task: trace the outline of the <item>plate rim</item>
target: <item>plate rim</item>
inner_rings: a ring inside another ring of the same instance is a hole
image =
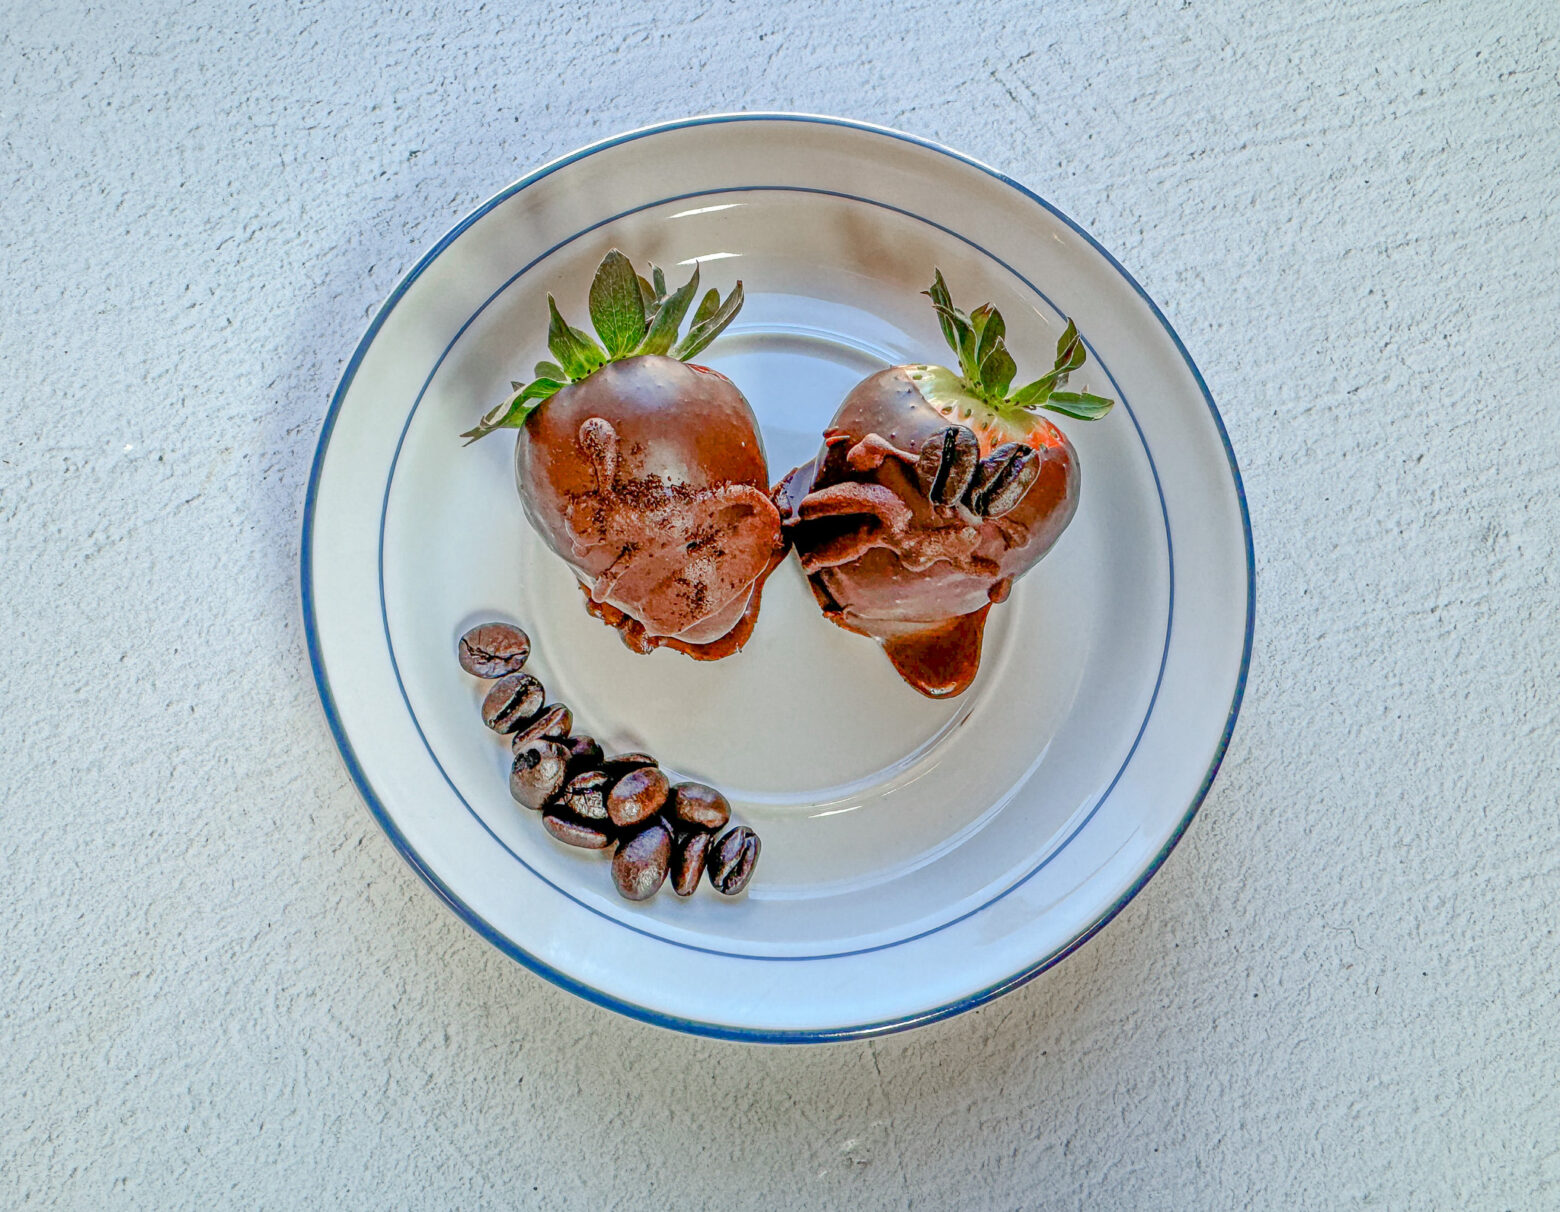
[[[588,1001],[642,1022],[700,1036],[751,1043],[816,1043],[868,1039],[940,1021],[983,1005],[1025,984],[1075,952],[1114,919],[1159,870],[1186,831],[1209,792],[1227,752],[1246,688],[1254,642],[1256,587],[1253,537],[1243,482],[1226,427],[1199,368],[1163,312],[1128,270],[1084,228],[1050,202],[1000,170],[936,141],[885,126],[829,115],[782,111],[743,111],[704,114],[646,125],[586,145],[540,165],[486,199],[454,225],[407,270],[377,310],[346,364],[321,426],[305,496],[300,557],[302,623],[320,705],[344,765],[366,806],[399,855],[451,911],[484,939],[530,971]],[[1167,841],[1134,881],[1091,923],[1066,943],[1003,980],[938,1007],[881,1021],[835,1028],[754,1029],[681,1017],[645,1007],[587,985],[528,952],[467,905],[412,847],[372,787],[339,717],[320,646],[313,583],[313,539],[318,490],[335,422],[362,361],[391,313],[414,283],[447,248],[489,212],[529,186],[582,159],[638,139],[682,129],[742,122],[785,122],[840,127],[882,136],[943,155],[1005,184],[1067,226],[1105,259],[1146,305],[1189,370],[1215,425],[1236,494],[1246,562],[1246,615],[1240,666],[1224,727],[1200,785]]]

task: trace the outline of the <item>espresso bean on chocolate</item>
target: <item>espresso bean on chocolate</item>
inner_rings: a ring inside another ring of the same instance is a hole
[[[495,679],[521,670],[527,661],[531,648],[529,637],[520,628],[504,623],[488,623],[469,629],[458,641],[458,659],[462,668],[472,675],[486,679]]]
[[[679,825],[695,827],[703,830],[718,831],[728,823],[730,816],[730,802],[718,790],[698,782],[683,782],[672,787],[667,812],[668,817]]]
[[[525,673],[514,673],[505,676],[493,684],[482,703],[482,717],[485,724],[497,732],[506,734],[513,732],[536,715],[545,702],[545,690],[537,679]]]
[[[629,827],[656,814],[666,802],[670,788],[668,777],[656,767],[643,767],[631,771],[613,784],[607,798],[607,811],[612,822],[620,827]]]
[[[648,824],[621,843],[612,861],[612,875],[618,891],[626,900],[641,901],[653,896],[667,877],[671,858],[672,834],[660,819],[652,819]]]
[[[605,822],[609,819],[607,805],[607,793],[611,780],[607,774],[599,770],[589,770],[576,775],[568,780],[558,798],[560,805],[577,816],[588,820]]]
[[[713,847],[707,861],[711,884],[723,895],[734,896],[743,891],[751,879],[759,855],[760,841],[752,829],[739,825],[725,833]]]
[[[962,425],[951,425],[921,446],[917,466],[918,477],[929,499],[937,505],[952,506],[961,499],[975,474],[980,457],[978,438],[972,430]]]
[[[572,724],[572,714],[567,706],[560,704],[552,704],[545,707],[532,719],[520,727],[513,735],[511,742],[512,751],[517,752],[532,741],[539,739],[551,739],[566,743]]]
[[[538,740],[532,742],[515,755],[511,768],[510,791],[513,798],[525,806],[534,810],[541,810],[564,786],[567,769],[567,755],[562,746],[552,740]]]
[[[715,834],[698,829],[692,829],[674,842],[670,871],[673,889],[678,896],[685,897],[693,895],[705,870],[709,852],[715,841]]]
[[[1007,443],[998,447],[978,465],[970,490],[970,506],[975,513],[990,517],[1001,516],[1014,508],[1039,476],[1040,456],[1028,446],[1020,443]]]

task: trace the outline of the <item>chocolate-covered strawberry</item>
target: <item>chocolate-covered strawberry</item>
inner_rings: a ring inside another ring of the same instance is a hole
[[[537,364],[534,378],[463,436],[474,440],[498,428],[518,428],[515,463],[519,492],[529,520],[551,548],[571,566],[585,592],[588,610],[618,630],[626,644],[640,652],[664,645],[703,660],[729,655],[745,643],[756,620],[763,581],[784,555],[778,511],[768,496],[768,474],[755,415],[738,389],[725,376],[691,362],[735,317],[743,299],[740,281],[723,302],[713,288],[699,302],[685,336],[678,333],[698,292],[699,269],[681,289],[668,293],[659,268],[647,282],[615,248],[602,261],[589,291],[589,310],[599,341],[565,323],[550,295],[548,346],[556,361]]]
[[[1087,421],[1106,415],[1113,400],[1063,388],[1086,359],[1085,349],[1071,320],[1058,343],[1054,367],[1031,384],[1009,391],[1017,368],[1007,349],[1004,319],[988,304],[967,315],[954,306],[939,271],[928,293],[949,344],[958,355],[959,370],[924,364],[893,367],[870,376],[851,391],[835,414],[817,458],[789,474],[776,491],[785,528],[827,618],[845,628],[878,639],[906,682],[930,697],[952,696],[968,688],[978,670],[984,625],[991,605],[1006,599],[1014,579],[1036,563],[1055,542],[1077,509],[1079,477],[1075,450],[1060,430],[1038,414],[1042,408]]]

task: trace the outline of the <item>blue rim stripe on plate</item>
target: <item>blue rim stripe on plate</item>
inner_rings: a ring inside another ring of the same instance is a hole
[[[1253,539],[1245,491],[1228,433],[1204,379],[1186,347],[1155,302],[1119,261],[1084,229],[1049,202],[999,170],[935,142],[884,127],[830,116],[772,112],[708,115],[648,126],[587,146],[536,169],[485,202],[442,237],[398,283],[374,317],[352,355],[329,405],[312,465],[305,502],[301,551],[301,606],[309,656],[327,723],[349,774],[371,812],[399,854],[452,911],[490,943],[533,972],[591,1002],[654,1025],[720,1039],[764,1043],[833,1042],[869,1038],[932,1023],[978,1007],[1030,981],[1090,940],[1121,911],[1159,870],[1203,803],[1227,752],[1248,679],[1254,635],[1256,589]],[[745,122],[786,122],[840,127],[874,134],[932,151],[1002,182],[1055,217],[1087,243],[1128,283],[1169,337],[1189,369],[1214,422],[1229,468],[1242,523],[1247,573],[1247,606],[1241,661],[1226,722],[1204,778],[1175,831],[1139,877],[1091,925],[1066,944],[1004,980],[945,1005],[912,1015],[840,1028],[780,1030],[741,1028],[683,1018],[642,1007],[587,986],[518,947],[457,897],[417,855],[378,799],[347,737],[336,709],[317,634],[312,566],[314,517],[325,454],[347,390],[379,330],[413,283],[461,234],[500,204],[532,184],[588,156],[639,139],[681,129]]]
[[[378,552],[379,596],[383,631],[399,693],[427,755],[461,805],[497,845],[534,878],[579,907],[619,927],[662,944],[733,960],[795,962],[845,958],[884,950],[921,940],[979,914],[1020,888],[1065,851],[1109,799],[1130,764],[1154,711],[1167,662],[1174,619],[1174,553],[1167,507],[1156,463],[1131,404],[1106,364],[1085,338],[1085,345],[1131,419],[1152,474],[1164,524],[1169,575],[1164,643],[1156,678],[1139,727],[1114,777],[1062,842],[1036,864],[986,901],[944,922],[898,939],[848,950],[801,955],[769,954],[722,950],[673,939],[621,919],[585,901],[547,877],[504,842],[463,795],[431,747],[401,676],[388,620],[384,553],[390,494],[406,436],[425,395],[445,360],[466,332],[493,302],[540,263],[581,237],[628,216],[663,206],[718,195],[778,192],[812,194],[873,206],[919,222],[969,246],[1011,275],[1042,300],[1059,318],[1065,314],[1045,292],[1003,259],[954,230],[908,210],[862,196],[807,186],[722,186],[670,196],[624,210],[585,227],[547,248],[498,286],[460,326],[434,362],[406,416],[388,472],[381,504]]]

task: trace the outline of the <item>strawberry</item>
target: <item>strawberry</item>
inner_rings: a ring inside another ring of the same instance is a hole
[[[636,275],[626,256],[614,248],[602,260],[589,291],[589,311],[598,339],[566,324],[550,294],[548,346],[556,361],[537,363],[534,378],[462,436],[473,441],[500,428],[517,428],[515,463],[520,498],[533,528],[577,575],[590,612],[618,630],[626,645],[642,653],[662,645],[700,659],[716,659],[738,650],[754,628],[763,581],[784,556],[778,513],[768,494],[768,473],[755,415],[740,391],[723,374],[690,363],[734,318],[744,298],[740,281],[723,302],[713,288],[701,300],[686,335],[677,339],[684,318],[699,289],[698,267],[684,286],[669,294],[662,271],[652,267],[652,281]]]
[[[1041,408],[1086,421],[1105,416],[1114,401],[1090,393],[1062,390],[1087,357],[1076,327],[1069,319],[1050,372],[1010,392],[1017,365],[1007,350],[1005,322],[989,303],[967,315],[955,307],[939,271],[928,294],[947,340],[958,356],[959,371],[928,364],[896,366],[867,377],[848,394],[832,421],[817,459],[793,471],[775,491],[785,529],[826,617],[841,627],[876,638],[906,682],[930,697],[948,697],[966,690],[978,670],[985,619],[992,604],[1006,599],[1013,581],[1050,550],[1076,511],[1080,487],[1076,453],[1064,434],[1038,412]]]

